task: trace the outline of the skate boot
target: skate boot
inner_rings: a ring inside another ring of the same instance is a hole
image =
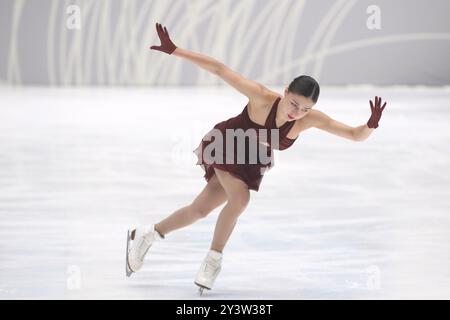
[[[204,289],[211,290],[213,286],[214,282],[218,275],[221,269],[222,257],[223,254],[219,252],[214,250],[210,250],[202,263],[195,279],[195,283],[199,288],[200,295],[202,295]]]
[[[126,261],[126,274],[129,278],[133,272],[137,272],[143,265],[145,255],[154,242],[164,239],[164,237],[160,235],[158,231],[155,230],[154,225],[149,226],[144,226],[133,229],[128,230],[127,238]]]

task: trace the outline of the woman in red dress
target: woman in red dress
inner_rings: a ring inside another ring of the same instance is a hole
[[[272,149],[283,150],[289,148],[297,139],[300,132],[314,127],[353,141],[363,141],[377,128],[382,112],[385,108],[386,102],[381,107],[381,98],[376,97],[374,102],[370,101],[371,116],[367,123],[357,127],[352,127],[337,121],[318,110],[313,109],[318,99],[320,91],[318,83],[311,77],[304,75],[295,78],[285,90],[283,96],[254,81],[248,80],[213,58],[177,47],[171,40],[166,28],[157,23],[156,28],[162,46],[152,46],[151,49],[184,58],[218,76],[247,97],[249,101],[240,114],[217,124],[205,135],[194,152],[198,158],[197,164],[204,168],[207,184],[191,204],[177,210],[158,223],[129,231],[128,243],[133,239],[133,245],[127,251],[127,270],[129,274],[140,269],[146,252],[155,240],[162,240],[166,234],[191,224],[199,219],[206,217],[211,211],[226,202],[218,217],[210,249],[199,270],[195,282],[201,288],[211,289],[214,282],[221,268],[221,262],[224,248],[235,226],[239,216],[246,208],[250,199],[250,190],[258,191],[265,172],[273,166]],[[234,133],[239,131],[242,135],[226,136],[230,129]],[[271,161],[262,161],[261,156],[269,157]],[[256,147],[251,149],[251,141]],[[250,162],[250,156],[255,160]]]

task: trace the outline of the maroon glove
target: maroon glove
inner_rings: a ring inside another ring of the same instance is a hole
[[[171,40],[167,30],[165,26],[163,31],[163,29],[162,25],[158,23],[156,23],[156,29],[161,42],[161,46],[151,46],[150,49],[158,50],[166,53],[170,55],[177,48]]]
[[[386,104],[386,101],[380,109],[381,101],[381,97],[376,96],[375,99],[375,104],[374,106],[372,100],[370,100],[370,104],[371,110],[372,113],[370,118],[367,123],[368,127],[371,128],[376,128],[378,127],[378,123],[381,117],[381,116]]]

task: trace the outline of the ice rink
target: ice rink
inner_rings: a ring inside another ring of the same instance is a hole
[[[167,235],[165,240],[151,248],[142,271],[129,278],[125,276],[125,242],[128,226],[157,222],[177,209],[190,203],[206,184],[193,152],[203,135],[218,122],[240,114],[247,102],[246,98],[230,88],[200,87],[167,88],[162,87],[78,89],[0,87],[0,299],[358,299],[450,299],[450,88],[323,87],[316,108],[337,120],[353,126],[364,125],[370,116],[369,100],[378,95],[388,102],[379,126],[365,142],[353,142],[314,128],[302,133],[292,147],[276,154],[275,167],[265,175],[259,192],[252,191],[250,204],[241,216],[224,253],[223,267],[213,290],[200,297],[194,282],[195,275],[210,245],[219,207],[203,220]],[[282,94],[283,87],[270,88]]]

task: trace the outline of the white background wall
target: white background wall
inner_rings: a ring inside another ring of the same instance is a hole
[[[426,1],[388,0],[315,0],[223,0],[219,1],[205,0],[144,1],[94,0],[67,1],[53,0],[28,1],[24,0],[1,0],[0,5],[0,84],[79,85],[224,85],[221,80],[183,59],[148,49],[151,45],[160,45],[154,26],[157,21],[166,26],[175,45],[214,57],[247,77],[269,85],[285,85],[300,74],[312,75],[325,85],[365,84],[388,85],[448,85],[450,78],[450,25],[448,21],[450,2],[443,0]]]

